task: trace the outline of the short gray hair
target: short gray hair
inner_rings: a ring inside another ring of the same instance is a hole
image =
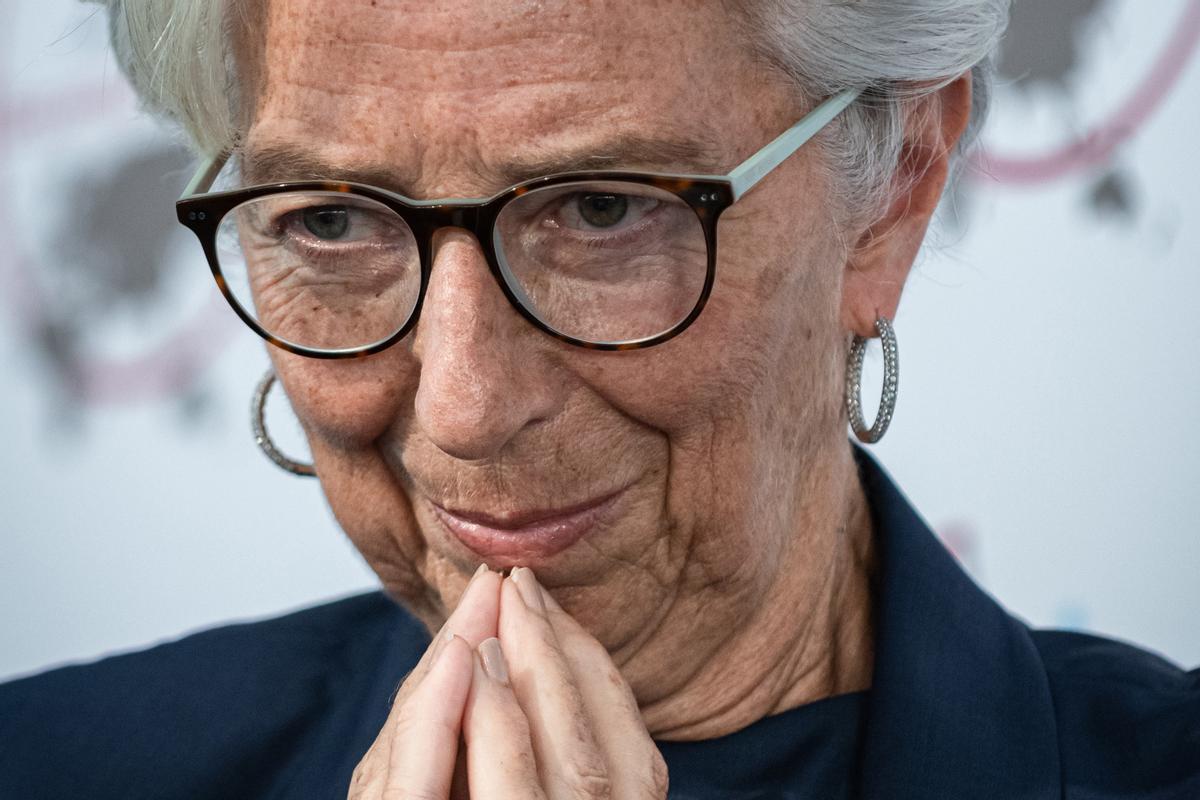
[[[1010,0],[728,0],[745,21],[750,45],[766,63],[783,73],[812,101],[851,87],[865,88],[864,95],[839,116],[823,137],[827,161],[842,191],[842,206],[854,216],[869,219],[881,211],[899,187],[892,185],[910,115],[919,108],[919,101],[970,71],[972,80],[972,106],[966,129],[952,154],[952,169],[960,168],[964,154],[975,145],[989,109],[998,47],[1008,25]]]
[[[862,98],[843,113],[823,138],[826,156],[843,194],[840,204],[856,217],[876,214],[894,191],[892,184],[904,140],[905,126],[916,102],[970,70],[973,81],[973,106],[966,134],[959,140],[956,157],[973,145],[989,106],[995,51],[1007,25],[1010,0],[724,0],[728,9],[740,19],[747,41],[763,62],[793,81],[802,96],[816,99],[853,86],[868,89]],[[119,62],[147,109],[180,125],[199,152],[209,154],[233,148],[245,109],[240,108],[232,57],[231,36],[248,17],[249,0],[103,0],[109,12],[110,36]]]

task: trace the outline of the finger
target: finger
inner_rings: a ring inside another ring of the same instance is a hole
[[[463,638],[474,648],[486,639],[496,636],[499,610],[499,590],[502,577],[501,573],[491,571],[484,562],[480,566],[464,591],[442,630],[448,630]]]
[[[485,564],[481,564],[464,590],[454,611],[427,648],[418,663],[406,676],[394,695],[388,717],[378,736],[357,767],[353,777],[351,797],[359,797],[362,789],[384,779],[388,770],[395,736],[401,725],[401,719],[412,696],[424,682],[441,651],[455,634],[463,636],[469,649],[495,632],[498,614],[500,574],[489,571]],[[463,700],[456,709],[461,714]]]
[[[512,690],[503,653],[498,639],[489,638],[477,648],[474,659],[474,673],[463,719],[463,733],[467,748],[467,773],[471,800],[545,800],[546,796],[541,788],[527,720]]]
[[[663,798],[667,796],[668,776],[666,763],[646,727],[633,691],[605,647],[557,603],[549,592],[539,586],[539,592],[547,606],[549,619],[593,724],[593,731],[607,764],[613,785],[613,796],[617,798]],[[518,580],[536,582],[531,571],[522,570]]]
[[[485,563],[480,565],[464,590],[453,612],[435,636],[417,664],[407,675],[393,700],[393,708],[401,704],[427,672],[439,639],[450,633],[463,637],[472,648],[485,639],[496,635],[499,610],[499,588],[501,577],[500,573],[490,571]]]
[[[450,790],[463,714],[473,675],[471,646],[461,637],[452,635],[448,640],[444,635],[433,654],[427,673],[402,704],[394,706],[381,734],[356,771],[351,797],[372,797],[381,792],[397,792],[396,796],[447,797]]]
[[[570,669],[551,626],[535,582],[525,582],[532,573],[522,567],[513,571],[521,583],[511,577],[503,581],[501,589],[500,638],[505,648],[513,689],[528,722],[542,785],[551,800],[609,798],[611,786],[606,762],[593,735],[592,724]]]
[[[433,640],[448,631],[463,637],[474,648],[485,639],[496,635],[499,609],[499,586],[502,575],[489,569],[486,563],[481,563],[463,591],[455,607]],[[418,668],[426,661],[429,650],[418,664]]]

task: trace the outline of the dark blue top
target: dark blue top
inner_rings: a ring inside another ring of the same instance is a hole
[[[1200,670],[1186,671],[1147,651],[1117,641],[1076,633],[1031,630],[970,581],[874,461],[860,452],[860,466],[872,511],[880,557],[873,684],[869,692],[832,697],[767,718],[723,738],[693,743],[660,743],[670,770],[672,795],[682,798],[865,798],[869,800],[1119,800],[1197,800],[1200,796]],[[0,685],[0,798],[273,798],[344,798],[353,767],[373,740],[387,714],[389,696],[430,640],[417,620],[376,592],[263,622],[219,628],[154,648]]]
[[[714,739],[692,742],[656,742],[668,765],[671,800],[773,800],[777,798],[844,800],[855,798],[855,778],[859,771],[860,745],[868,707],[869,692],[856,692],[830,697],[762,719],[734,733]]]

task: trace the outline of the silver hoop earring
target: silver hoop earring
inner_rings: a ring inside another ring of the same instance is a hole
[[[898,355],[896,337],[890,320],[880,317],[875,320],[875,328],[882,342],[884,361],[884,377],[880,404],[874,424],[868,429],[863,416],[861,393],[862,373],[867,342],[866,338],[855,335],[849,353],[845,383],[846,403],[850,424],[857,438],[864,443],[871,444],[878,442],[887,430],[894,412],[898,389]]]
[[[276,448],[266,429],[265,422],[265,406],[267,397],[276,380],[276,375],[272,369],[268,369],[256,386],[252,399],[251,422],[256,444],[270,460],[282,469],[299,476],[311,477],[316,475],[313,465],[299,462],[289,459]]]

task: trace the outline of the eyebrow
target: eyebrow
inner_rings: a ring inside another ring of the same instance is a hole
[[[701,137],[654,138],[632,133],[622,133],[596,145],[572,148],[543,147],[528,155],[510,157],[493,164],[473,167],[473,171],[483,184],[497,191],[535,178],[567,172],[603,171],[643,171],[685,174],[723,174],[720,149],[715,142]],[[313,180],[347,181],[385,188],[411,197],[416,175],[402,164],[379,161],[350,163],[326,157],[312,147],[282,142],[274,142],[242,152],[243,175],[254,183]]]

